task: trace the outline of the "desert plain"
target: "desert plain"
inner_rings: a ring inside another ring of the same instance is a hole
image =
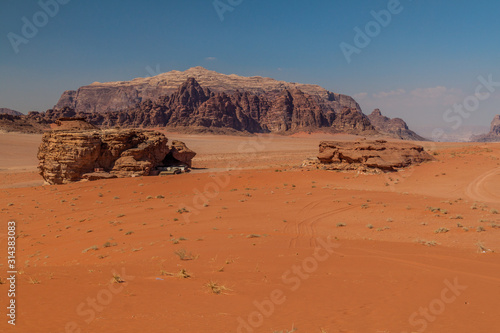
[[[197,153],[190,173],[166,177],[143,177],[82,182],[63,185],[44,185],[36,169],[36,154],[42,135],[0,134],[0,207],[2,223],[0,246],[4,259],[7,246],[7,221],[15,221],[17,236],[16,326],[8,325],[6,316],[0,323],[0,332],[309,332],[371,332],[375,333],[430,332],[497,332],[500,305],[500,143],[421,143],[436,160],[393,173],[365,174],[300,168],[302,161],[317,154],[320,140],[354,140],[351,136],[303,133],[290,136],[234,136],[194,135],[166,132],[168,139],[180,139]],[[2,260],[0,267],[2,306],[5,312],[9,287],[6,260]]]

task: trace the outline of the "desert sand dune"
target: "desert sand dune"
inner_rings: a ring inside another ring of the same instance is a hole
[[[17,226],[18,298],[18,332],[283,332],[295,328],[300,332],[492,332],[497,325],[500,293],[500,219],[499,184],[500,144],[428,144],[437,160],[394,173],[373,175],[301,169],[297,167],[303,159],[316,155],[319,140],[317,136],[277,137],[270,141],[255,141],[255,137],[223,137],[179,134],[166,136],[181,140],[198,153],[193,162],[196,172],[169,177],[147,177],[76,183],[66,185],[7,188],[31,180],[38,181],[33,157],[26,159],[3,145],[2,174],[0,204],[3,221],[14,220]],[[14,143],[30,154],[36,152],[37,136],[1,137]],[[1,234],[0,247],[6,248],[6,231]],[[7,323],[1,321],[0,331],[7,331]],[[9,285],[1,284],[0,292],[6,293]],[[1,273],[4,282],[8,275]]]

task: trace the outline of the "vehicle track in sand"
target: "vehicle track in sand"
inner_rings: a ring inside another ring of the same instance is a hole
[[[317,239],[317,224],[322,220],[343,212],[356,208],[353,206],[340,207],[330,210],[323,211],[319,213],[312,214],[317,207],[323,203],[327,204],[328,200],[318,200],[316,201],[311,201],[298,212],[296,220],[290,222],[285,226],[284,231],[285,233],[295,235],[290,239],[289,248],[296,248],[300,240],[304,240],[308,242],[308,246],[315,247],[317,246],[316,237]]]
[[[486,184],[491,181],[493,177],[500,175],[500,168],[496,168],[484,173],[478,177],[469,184],[466,189],[466,195],[470,198],[474,200],[488,202],[500,202],[500,191],[497,193],[493,193],[488,189],[486,188]]]

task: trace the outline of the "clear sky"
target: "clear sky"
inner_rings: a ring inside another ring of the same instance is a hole
[[[217,10],[213,0],[140,1],[120,0],[1,0],[0,27],[0,106],[26,112],[30,110],[44,111],[54,105],[63,91],[77,88],[95,81],[106,82],[148,76],[157,71],[184,70],[197,65],[223,73],[248,76],[259,75],[287,81],[318,84],[332,91],[354,96],[367,114],[378,106],[387,116],[404,118],[414,128],[442,126],[445,130],[460,131],[472,125],[489,125],[494,115],[500,113],[500,83],[500,1],[430,0],[330,0],[305,1],[285,0],[216,0]],[[480,84],[479,76],[494,82],[489,87],[476,90]],[[465,112],[450,109],[455,103],[467,104]],[[372,12],[381,13],[377,24]],[[366,34],[368,29],[369,42],[358,33]]]

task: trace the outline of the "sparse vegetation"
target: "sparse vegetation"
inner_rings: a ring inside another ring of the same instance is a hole
[[[210,281],[204,285],[213,293],[218,295],[222,294],[227,291],[231,291],[230,289],[223,285],[217,284],[219,283],[212,281]]]
[[[476,244],[478,251],[478,252],[483,253],[490,251],[484,244],[484,243],[480,241],[479,240]]]
[[[417,243],[422,244],[428,246],[435,246],[439,244],[435,241],[428,241],[420,239],[416,240]]]
[[[347,225],[344,223],[337,223],[337,225],[335,226],[340,227],[344,227]]]
[[[92,246],[83,250],[82,253],[85,253],[89,251],[96,251],[98,250],[98,246],[97,245],[93,245],[95,246]]]
[[[192,260],[196,259],[198,256],[194,256],[191,252],[188,253],[185,249],[181,249],[174,252],[180,259],[185,261]]]
[[[449,229],[442,227],[440,228],[436,230],[435,229],[435,233],[446,233],[450,230]]]
[[[28,282],[31,284],[40,284],[40,282],[37,278],[31,277],[30,277]]]
[[[121,275],[115,274],[113,274],[112,283],[122,283],[126,282],[119,276]]]
[[[188,210],[184,207],[179,209],[176,211],[180,214],[186,213],[190,211]]]

